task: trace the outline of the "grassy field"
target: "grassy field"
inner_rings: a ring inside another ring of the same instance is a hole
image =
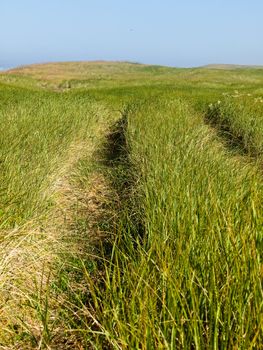
[[[263,200],[262,158],[263,126],[263,68],[225,66],[184,69],[116,62],[73,62],[27,66],[0,73],[0,169],[0,349],[261,349],[263,341]]]

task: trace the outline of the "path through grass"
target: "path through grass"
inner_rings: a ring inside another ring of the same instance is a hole
[[[261,102],[262,70],[221,71],[201,69],[179,70],[162,67],[97,63],[93,65],[66,66],[70,69],[64,74],[65,66],[39,67],[0,75],[0,132],[0,187],[0,253],[1,319],[0,344],[3,348],[126,349],[259,349],[263,341],[262,284],[262,200],[263,188],[261,164],[262,114]],[[76,71],[79,67],[84,78],[80,79]],[[238,150],[231,146],[239,140]]]

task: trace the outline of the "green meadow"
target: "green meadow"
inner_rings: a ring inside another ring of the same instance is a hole
[[[26,66],[0,73],[0,335],[0,349],[263,349],[263,176],[263,69],[258,67],[214,66],[187,69],[145,65],[135,63],[102,61],[57,63]]]

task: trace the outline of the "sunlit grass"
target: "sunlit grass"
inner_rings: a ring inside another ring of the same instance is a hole
[[[1,314],[0,347],[36,348],[153,349],[259,349],[263,341],[262,239],[263,215],[262,146],[263,136],[261,92],[263,69],[228,70],[208,69],[181,69],[133,64],[96,62],[92,63],[71,63],[33,66],[0,75],[0,223],[1,233],[0,258]]]
[[[0,146],[1,171],[0,176],[1,189],[0,220],[0,227],[11,227],[23,223],[34,216],[39,215],[49,206],[50,187],[58,170],[62,166],[70,145],[93,137],[92,131],[100,118],[99,107],[92,106],[87,97],[53,95],[46,93],[22,93],[23,100],[21,102],[18,89],[15,95],[10,93],[8,103],[1,106],[0,113],[0,131],[1,135]]]
[[[239,94],[237,90],[234,95],[226,97],[221,101],[220,100],[213,104],[210,104],[207,113],[207,120],[211,122],[227,139],[235,146],[239,147],[241,152],[243,151],[253,157],[259,157],[262,161],[263,147],[263,100],[261,97],[256,97],[245,94],[246,95]]]
[[[262,205],[263,183],[259,170],[244,159],[233,158],[223,146],[213,130],[203,123],[202,118],[180,101],[163,101],[159,103],[144,104],[129,116],[127,135],[130,149],[130,157],[137,180],[136,194],[130,199],[129,212],[124,211],[116,230],[117,239],[113,245],[112,258],[105,267],[104,287],[88,278],[92,296],[92,306],[100,333],[93,333],[97,345],[105,341],[115,348],[168,349],[193,347],[197,349],[257,348],[262,341],[262,235]],[[143,238],[138,237],[136,222],[143,226]]]

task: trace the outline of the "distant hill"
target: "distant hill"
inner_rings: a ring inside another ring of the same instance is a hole
[[[263,69],[263,65],[244,65],[226,64],[210,64],[208,65],[203,66],[200,68],[213,69],[222,69],[226,70],[243,69]]]
[[[85,84],[89,82],[93,84],[95,80],[99,83],[107,81],[111,83],[112,79],[119,80],[125,79],[128,81],[138,79],[139,75],[142,78],[152,78],[155,76],[162,76],[173,73],[176,74],[179,69],[155,65],[149,65],[130,62],[110,61],[78,61],[76,62],[54,62],[39,64],[34,64],[16,67],[5,72],[5,75],[30,77],[42,81],[46,81],[56,83],[60,83],[64,81],[70,81],[74,84],[76,80],[80,81]]]
[[[128,86],[144,86],[164,84],[169,85],[174,87],[185,86],[186,82],[190,84],[210,87],[232,85],[242,81],[247,84],[249,82],[254,85],[257,84],[262,88],[263,70],[263,66],[249,66],[233,65],[215,64],[202,67],[188,68],[180,68],[156,65],[151,65],[120,61],[78,61],[76,62],[53,62],[41,64],[35,64],[17,67],[6,70],[0,72],[0,82],[4,82],[10,85],[44,88],[49,88],[56,91],[61,91],[76,88],[102,88]]]

